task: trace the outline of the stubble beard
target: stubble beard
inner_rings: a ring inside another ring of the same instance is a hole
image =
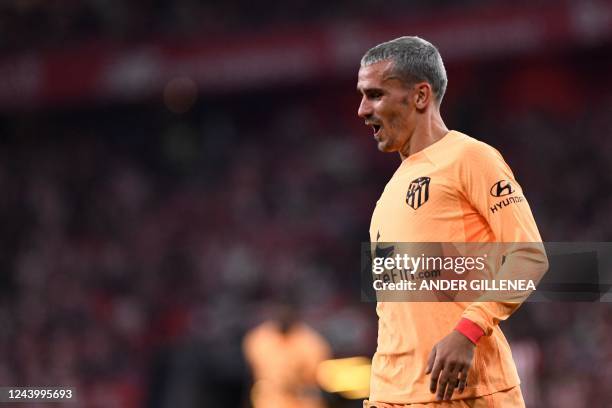
[[[377,147],[380,152],[387,153],[392,153],[400,151],[400,146],[396,146],[396,142],[398,141],[392,137],[387,137],[383,136],[382,138],[378,139],[377,140]]]

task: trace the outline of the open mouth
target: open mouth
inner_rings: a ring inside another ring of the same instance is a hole
[[[375,137],[378,134],[381,128],[381,126],[379,125],[373,124],[372,126],[374,133]]]

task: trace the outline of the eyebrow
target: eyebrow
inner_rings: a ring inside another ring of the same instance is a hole
[[[363,93],[372,92],[384,92],[384,90],[383,88],[375,87],[369,87],[361,88],[358,86],[357,85],[356,91],[361,94],[363,91]]]

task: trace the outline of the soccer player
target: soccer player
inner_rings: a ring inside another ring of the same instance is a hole
[[[291,302],[285,300],[279,306],[276,319],[267,321],[254,328],[244,337],[243,348],[246,359],[252,370],[254,383],[251,395],[252,407],[257,408],[323,408],[323,400],[316,381],[316,373],[319,363],[331,357],[331,350],[326,340],[313,329],[298,319],[296,306]]]
[[[402,37],[381,44],[367,51],[361,60],[357,88],[362,97],[358,114],[373,131],[379,151],[399,153],[401,164],[385,188],[373,212],[370,229],[371,242],[500,242],[513,243],[542,242],[529,206],[513,174],[497,150],[460,132],[447,129],[439,112],[447,84],[446,72],[439,52],[432,44],[418,37]],[[519,380],[509,346],[498,324],[516,310],[520,302],[446,302],[432,303],[379,301],[376,308],[379,321],[377,350],[372,361],[370,400],[364,402],[364,407],[497,407],[524,407]],[[519,245],[506,256],[500,270],[518,264],[543,274],[548,266],[545,251]]]

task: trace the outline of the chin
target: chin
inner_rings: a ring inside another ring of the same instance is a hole
[[[377,143],[378,150],[382,152],[389,153],[394,152],[395,150],[388,142],[387,140],[384,140]]]

